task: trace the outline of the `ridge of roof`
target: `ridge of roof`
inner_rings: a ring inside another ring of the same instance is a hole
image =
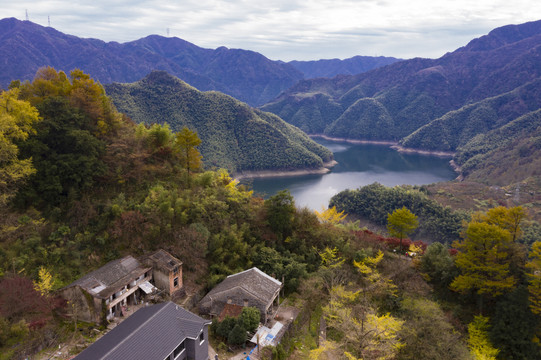
[[[107,359],[107,356],[112,353],[120,346],[129,339],[136,334],[138,330],[145,326],[148,322],[154,318],[165,309],[166,309],[169,304],[174,304],[168,302],[157,311],[155,313],[142,323],[136,328],[127,336],[120,341],[117,344],[101,357],[101,359]]]
[[[217,291],[212,295],[220,294],[237,289],[241,289],[258,299],[262,301],[268,300],[263,297],[258,295],[258,294],[251,291],[242,284],[241,285],[237,285],[233,287],[227,288],[223,290],[219,291]],[[211,293],[207,294],[208,295]]]
[[[281,286],[282,284],[281,282],[265,273],[256,267],[253,267],[251,268],[238,273],[227,276],[226,278],[228,278],[236,276],[252,271],[256,271],[258,274],[263,276],[277,284]]]
[[[227,276],[224,280],[218,284],[209,292],[204,296],[201,302],[206,302],[214,296],[239,289],[249,294],[259,301],[267,302],[269,296],[277,290],[281,288],[282,284],[281,282],[264,273],[264,272],[255,267],[251,268],[238,273]],[[252,287],[247,285],[248,278],[256,281],[265,294],[258,292],[257,289],[252,289]],[[243,277],[246,277],[245,281],[243,281]]]

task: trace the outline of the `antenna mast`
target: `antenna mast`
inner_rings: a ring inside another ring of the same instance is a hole
[[[48,24],[49,28],[51,25],[50,20],[50,16],[48,16]]]
[[[170,28],[168,28],[166,29],[167,37],[171,36],[170,35]]]
[[[26,21],[29,21],[29,18],[28,11],[29,10],[25,9],[26,17]]]

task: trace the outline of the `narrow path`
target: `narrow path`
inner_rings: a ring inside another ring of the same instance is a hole
[[[325,340],[326,342],[326,321],[324,316],[322,315],[320,319],[319,333],[319,337],[318,346],[320,346]]]

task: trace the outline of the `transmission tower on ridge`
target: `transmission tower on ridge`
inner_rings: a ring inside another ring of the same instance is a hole
[[[26,21],[29,21],[29,18],[28,11],[29,10],[25,9],[26,17]]]
[[[170,28],[168,28],[166,29],[167,37],[169,37],[170,33]]]
[[[48,27],[52,26],[51,25],[50,20],[50,16],[48,16]]]

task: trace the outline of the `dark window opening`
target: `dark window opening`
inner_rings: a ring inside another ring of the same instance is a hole
[[[174,287],[178,287],[179,283],[179,281],[178,277],[176,278],[174,278],[174,284],[173,282]]]
[[[175,359],[185,348],[185,343],[184,341],[180,343],[174,351],[173,354]]]
[[[204,333],[205,332],[201,332],[200,336],[199,337],[200,343],[204,341],[205,340]]]

